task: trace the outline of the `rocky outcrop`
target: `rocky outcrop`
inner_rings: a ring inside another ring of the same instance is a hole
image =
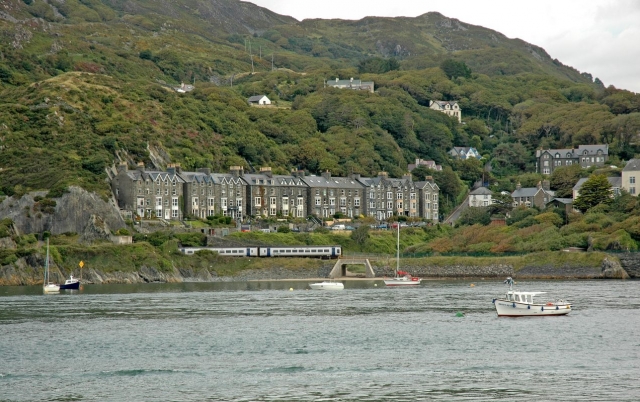
[[[625,271],[620,263],[612,258],[608,257],[603,260],[602,267],[602,277],[608,279],[629,279],[630,275]]]
[[[620,262],[621,266],[630,278],[640,278],[640,253],[623,253],[615,254],[615,256]]]
[[[79,187],[72,186],[61,197],[53,199],[55,205],[49,202],[46,207],[42,206],[46,192],[35,192],[27,194],[18,199],[11,197],[6,198],[0,205],[0,216],[9,218],[13,221],[18,233],[41,233],[47,230],[53,234],[76,233],[81,234],[81,239],[87,242],[98,239],[108,239],[110,230],[115,231],[126,226],[117,206],[102,199],[95,193],[90,193]]]

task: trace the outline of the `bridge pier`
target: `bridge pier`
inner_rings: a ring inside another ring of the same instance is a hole
[[[365,278],[375,278],[375,273],[368,259],[342,258],[337,260],[337,261],[330,273],[329,278],[333,279],[343,277],[345,277],[347,269],[346,268],[347,265],[365,265]]]

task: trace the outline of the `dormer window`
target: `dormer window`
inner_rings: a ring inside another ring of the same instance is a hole
[[[558,153],[556,153],[555,158],[560,158],[560,154]]]

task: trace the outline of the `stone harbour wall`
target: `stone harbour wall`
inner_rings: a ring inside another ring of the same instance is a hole
[[[639,253],[620,259],[622,264],[614,257],[605,257],[600,267],[589,267],[529,265],[517,270],[509,264],[481,265],[455,265],[443,266],[412,264],[410,260],[402,260],[401,268],[415,276],[438,279],[487,278],[505,278],[509,276],[520,279],[624,279],[637,277],[640,272],[640,260],[631,257],[640,257]],[[317,260],[317,265],[306,269],[291,269],[279,267],[264,269],[246,269],[233,276],[219,276],[214,267],[210,269],[180,268],[161,269],[153,266],[143,265],[136,271],[122,271],[112,270],[105,272],[93,269],[85,269],[82,274],[85,283],[102,284],[115,284],[192,282],[240,281],[327,278],[333,267],[335,261]],[[20,259],[11,265],[0,266],[0,285],[36,285],[42,283],[42,262],[35,255]],[[394,276],[394,268],[380,261],[371,261],[376,277]],[[52,263],[51,271],[53,280],[61,283],[70,273]],[[351,277],[363,277],[364,275],[350,274]],[[79,274],[76,268],[74,276]]]

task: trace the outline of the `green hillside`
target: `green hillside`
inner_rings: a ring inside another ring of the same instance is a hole
[[[329,20],[295,20],[245,2],[233,0],[191,0],[176,2],[97,0],[6,0],[0,13],[0,191],[8,196],[38,189],[60,191],[73,184],[106,196],[110,193],[104,169],[119,161],[143,161],[161,168],[169,162],[179,162],[186,170],[205,166],[222,172],[232,165],[243,165],[248,171],[267,165],[282,173],[295,168],[314,173],[329,170],[337,176],[355,172],[370,176],[382,170],[399,177],[414,158],[433,159],[447,168],[435,178],[443,191],[443,212],[455,204],[464,187],[483,176],[481,166],[458,166],[445,156],[453,145],[476,146],[493,166],[492,176],[507,188],[534,168],[534,150],[540,147],[570,147],[580,144],[609,143],[612,164],[635,155],[640,127],[640,95],[612,87],[606,88],[596,79],[551,59],[542,48],[434,13],[414,18],[366,18],[359,21]],[[375,82],[376,94],[325,88],[325,79],[357,77]],[[428,108],[429,100],[457,100],[462,108],[464,125]],[[277,107],[249,108],[246,97],[266,93]],[[194,85],[196,90],[181,95],[171,88],[183,82]]]

